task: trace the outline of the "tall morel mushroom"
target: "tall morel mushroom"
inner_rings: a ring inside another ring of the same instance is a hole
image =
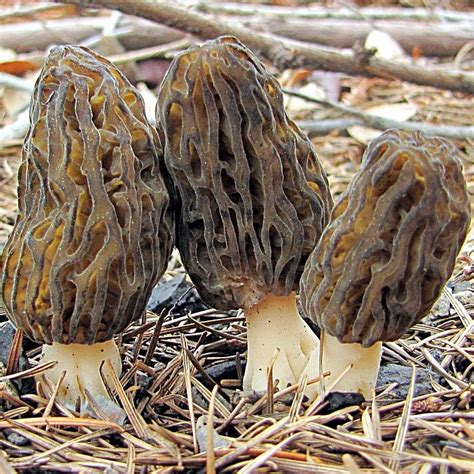
[[[152,288],[165,269],[172,245],[173,227],[169,205],[169,196],[160,173],[161,147],[157,134],[145,118],[143,102],[137,91],[112,63],[85,48],[66,46],[52,49],[37,81],[30,108],[30,128],[24,144],[18,182],[18,217],[3,252],[3,299],[9,318],[33,340],[43,343],[43,361],[58,360],[57,366],[45,374],[55,384],[65,369],[67,373],[58,397],[69,406],[75,407],[78,396],[84,409],[88,391],[95,399],[108,396],[98,370],[103,360],[110,359],[118,374],[121,369],[120,353],[112,338],[143,313]]]
[[[381,341],[392,341],[401,337],[409,327],[421,320],[429,311],[452,272],[456,257],[465,238],[470,219],[470,208],[461,164],[454,146],[441,138],[426,138],[420,133],[390,130],[372,142],[364,155],[360,169],[335,205],[331,219],[314,251],[308,260],[301,281],[301,295],[303,307],[307,315],[317,322],[325,333],[322,338],[322,370],[331,372],[330,383],[352,363],[352,370],[336,385],[335,390],[360,392],[366,398],[370,397],[375,385],[381,354]]]
[[[280,86],[252,53],[234,38],[223,37],[186,51],[176,57],[161,86],[157,109],[157,122],[164,135],[165,162],[178,196],[177,229],[177,243],[184,265],[202,298],[210,305],[220,309],[244,308],[248,330],[248,358],[244,381],[244,389],[264,390],[267,385],[267,370],[275,353],[279,350],[273,370],[274,378],[279,380],[281,386],[296,382],[308,366],[308,361],[317,357],[319,341],[297,313],[295,292],[306,258],[314,247],[326,223],[332,202],[325,175],[308,140],[285,114]],[[316,373],[315,363],[310,366]]]

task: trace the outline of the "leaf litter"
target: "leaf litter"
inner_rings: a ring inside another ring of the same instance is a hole
[[[23,356],[18,335],[11,347],[9,360],[0,365],[0,472],[67,472],[114,473],[195,471],[224,472],[364,473],[369,472],[474,472],[474,296],[472,284],[474,269],[474,234],[471,228],[451,278],[433,310],[398,341],[384,344],[381,373],[375,399],[368,402],[328,393],[311,403],[302,395],[307,381],[279,390],[271,382],[272,394],[241,392],[246,346],[246,329],[241,312],[224,312],[205,307],[192,287],[175,252],[143,320],[132,325],[117,339],[125,366],[121,378],[113,379],[110,392],[126,413],[123,424],[105,418],[97,406],[96,419],[68,410],[55,399],[55,387],[35,386],[30,376],[46,367],[38,367],[39,345],[25,340],[23,344],[29,366],[20,371],[18,361]],[[474,99],[466,95],[386,80],[339,76],[331,78],[343,89],[342,102],[365,110],[403,103],[415,111],[412,120],[459,125],[472,125]],[[363,138],[337,130],[311,139],[328,175],[334,196],[342,192],[357,169],[365,146]],[[0,143],[0,250],[13,226],[16,212],[16,175],[21,153],[21,140],[15,139]],[[341,113],[330,108],[289,100],[289,112],[296,120],[302,117],[320,120],[341,118]],[[474,194],[474,143],[470,140],[454,140],[461,154],[470,196]],[[0,302],[0,338],[6,318]],[[302,74],[307,82],[310,75]]]

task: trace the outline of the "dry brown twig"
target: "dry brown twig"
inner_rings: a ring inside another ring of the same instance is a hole
[[[125,367],[121,380],[113,382],[115,390],[128,411],[129,421],[122,427],[104,419],[93,420],[68,411],[56,401],[53,388],[36,393],[32,387],[9,393],[6,387],[11,381],[15,385],[32,375],[35,369],[0,379],[0,403],[4,403],[0,417],[0,473],[44,471],[63,472],[143,472],[199,471],[209,467],[225,472],[247,472],[259,468],[276,471],[328,473],[341,472],[411,472],[474,472],[472,395],[469,385],[472,381],[473,366],[472,331],[472,299],[467,301],[453,286],[469,283],[469,260],[472,256],[472,241],[465,245],[466,262],[459,262],[455,276],[442,297],[449,307],[444,314],[433,314],[412,329],[402,340],[385,345],[383,366],[395,364],[401,369],[416,364],[417,384],[410,384],[409,396],[395,394],[395,383],[381,385],[371,406],[352,404],[346,407],[331,408],[328,396],[311,407],[301,396],[301,388],[296,385],[274,392],[270,404],[267,395],[241,394],[235,390],[240,362],[234,352],[244,350],[245,329],[242,316],[211,310],[200,311],[174,308],[159,315],[150,311],[144,324],[138,323],[129,328],[120,341]],[[418,108],[416,119],[455,125],[468,125],[472,106],[469,97],[371,79],[367,94],[360,100],[347,100],[361,109],[379,103],[395,103],[403,100],[427,106]],[[335,134],[324,137],[317,147],[319,154],[326,153],[329,173],[337,193],[348,183],[361,155],[349,156],[349,146],[361,152],[363,147],[352,139]],[[0,151],[0,247],[12,226],[16,204],[14,189],[16,169],[20,153],[19,141],[13,148],[2,141]],[[195,453],[194,417],[209,415],[209,431],[225,439],[227,447],[221,448],[208,435],[207,440],[214,449]],[[469,183],[473,182],[472,160],[468,160],[473,141],[459,140],[459,147],[465,150],[465,173]],[[338,117],[341,111],[314,107],[312,114],[325,118]],[[342,87],[353,91],[360,78],[344,78]],[[432,381],[421,395],[416,395],[423,375]],[[33,364],[37,364],[39,352],[35,348],[26,354]],[[233,381],[232,389],[224,387],[223,378]],[[146,57],[147,51],[134,51],[134,57]],[[361,120],[357,117],[343,120],[346,124]],[[270,405],[275,413],[265,415]],[[183,351],[183,338],[189,348]],[[213,377],[204,377],[203,370]]]
[[[360,124],[380,130],[384,130],[392,128],[421,131],[427,135],[461,139],[474,139],[474,126],[456,127],[458,126],[440,126],[417,122],[399,121],[395,120],[368,114],[361,111],[338,102],[327,100],[316,99],[296,91],[290,90],[283,90],[288,95],[301,98],[307,101],[330,107],[346,114],[359,120]],[[306,131],[311,132],[313,126],[319,127],[317,121],[310,121],[299,121],[298,125]]]
[[[311,7],[301,8],[281,7],[273,5],[253,5],[205,2],[185,2],[178,2],[199,12],[222,16],[242,23],[249,28],[301,41],[341,48],[351,48],[356,41],[363,42],[366,36],[374,29],[387,33],[398,42],[409,54],[415,46],[420,49],[425,56],[453,56],[468,42],[473,39],[474,21],[469,14],[461,13],[457,16],[444,17],[426,9],[421,9],[417,12],[412,9],[397,8],[385,13],[385,9],[363,8],[359,9],[347,7],[339,8]]]
[[[192,7],[203,13],[223,13],[228,15],[245,16],[266,15],[276,19],[297,18],[317,20],[322,19],[358,19],[362,17],[372,20],[404,20],[411,21],[442,20],[448,22],[469,22],[473,20],[470,14],[465,12],[426,8],[412,8],[368,7],[356,9],[346,6],[338,8],[327,8],[323,6],[309,6],[305,8],[295,8],[273,4],[247,4],[227,2],[187,1],[179,0],[179,4]]]
[[[331,71],[337,71],[352,75],[369,76],[377,76],[394,79],[456,91],[474,93],[474,75],[462,72],[449,72],[389,61],[377,58],[367,52],[347,54],[342,52],[318,47],[304,43],[285,39],[280,37],[262,34],[243,27],[232,25],[227,22],[192,12],[165,2],[156,3],[143,0],[136,0],[132,2],[122,2],[115,0],[68,0],[67,3],[85,7],[100,7],[119,10],[124,13],[148,19],[192,34],[204,39],[210,39],[225,35],[232,35],[237,37],[257,54],[269,60],[279,69],[306,67]]]
[[[361,18],[357,21],[353,20],[325,19],[297,19],[289,18],[284,21],[271,17],[241,18],[227,17],[216,13],[217,22],[221,18],[240,23],[256,31],[270,33],[295,40],[338,48],[352,48],[355,42],[362,43],[369,32],[375,29],[388,33],[403,46],[407,53],[421,49],[424,56],[452,56],[461,51],[459,65],[460,69],[468,42],[473,39],[472,24],[465,22],[445,22],[441,20],[434,23],[378,21],[373,25],[370,18]],[[41,21],[30,21],[22,24],[22,28],[18,29],[17,24],[0,24],[0,43],[21,53],[19,59],[39,65],[45,56],[38,52],[26,52],[35,49],[44,49],[53,43],[83,43],[89,45],[98,39],[103,27],[109,22],[110,15],[94,16],[83,17],[70,17]],[[113,34],[127,50],[158,46],[165,43],[182,39],[186,34],[180,31],[136,17],[123,16]],[[317,28],[312,24],[317,21]]]

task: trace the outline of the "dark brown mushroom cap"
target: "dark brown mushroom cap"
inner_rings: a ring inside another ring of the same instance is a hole
[[[161,86],[157,109],[157,121],[165,137],[165,162],[178,193],[177,244],[185,266],[203,299],[212,306],[223,309],[247,308],[257,303],[265,294],[286,295],[297,286],[306,258],[314,247],[326,223],[332,202],[326,178],[309,141],[285,114],[281,89],[275,79],[252,53],[234,38],[224,37],[187,50],[175,58]]]
[[[470,208],[461,164],[454,146],[440,138],[428,138],[419,133],[392,130],[386,132],[372,142],[366,151],[360,169],[335,205],[330,222],[308,262],[301,280],[301,294],[304,311],[323,328],[342,342],[357,342],[368,347],[377,341],[391,341],[399,338],[429,311],[452,272],[456,257],[465,238],[470,220]]]
[[[169,208],[169,196],[159,170],[162,150],[157,134],[145,118],[144,105],[137,91],[111,63],[86,48],[65,46],[52,50],[37,81],[30,109],[31,124],[24,146],[18,186],[19,212],[16,223],[3,252],[3,299],[9,317],[32,338],[40,342],[81,343],[101,342],[110,338],[142,314],[153,286],[166,267],[172,245],[173,225]]]

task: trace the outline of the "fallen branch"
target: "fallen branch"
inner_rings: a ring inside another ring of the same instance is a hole
[[[378,76],[388,79],[397,79],[414,83],[456,91],[474,93],[474,75],[460,72],[454,73],[387,61],[371,56],[366,51],[361,54],[340,52],[277,37],[258,33],[247,28],[232,25],[226,22],[191,12],[168,3],[160,2],[159,4],[143,0],[135,0],[131,2],[122,2],[115,0],[68,0],[69,3],[84,7],[91,6],[98,6],[145,18],[198,36],[204,39],[211,39],[223,35],[233,35],[237,37],[257,54],[269,60],[279,69],[304,67],[341,72],[351,75],[370,76]]]
[[[369,114],[337,102],[325,100],[316,99],[295,91],[283,90],[288,95],[298,97],[304,100],[333,108],[358,119],[362,125],[379,130],[384,130],[392,128],[419,131],[427,135],[458,139],[474,139],[474,126],[440,126],[417,122],[399,121]],[[298,124],[302,129],[311,132],[313,126],[317,131],[318,121],[299,121]]]
[[[22,139],[26,134],[28,130],[29,124],[29,110],[25,110],[18,115],[15,121],[7,125],[0,129],[0,148],[7,142],[14,140]]]
[[[33,91],[34,85],[30,82],[26,80],[7,73],[0,72],[0,86],[3,86],[31,93]]]
[[[204,13],[233,15],[253,17],[257,15],[267,16],[279,19],[297,18],[318,20],[323,19],[343,19],[352,20],[364,18],[371,20],[441,21],[452,22],[473,22],[472,14],[466,12],[450,11],[439,9],[413,8],[378,8],[370,7],[357,9],[345,7],[341,8],[327,8],[319,6],[315,7],[294,8],[271,5],[263,5],[239,3],[216,3],[204,1],[181,1],[177,3],[192,7],[197,11]]]
[[[432,24],[424,23],[379,21],[374,25],[364,19],[354,20],[317,20],[316,26],[314,20],[301,20],[287,19],[283,21],[256,17],[245,22],[245,26],[257,31],[270,33],[294,40],[341,48],[350,48],[357,42],[363,44],[368,34],[375,29],[387,33],[400,44],[409,55],[416,46],[424,56],[455,56],[464,45],[474,40],[474,23],[440,23]]]
[[[28,52],[31,48],[46,49],[50,44],[67,43],[81,43],[99,35],[110,21],[110,16],[96,16],[21,23],[21,28],[16,24],[0,25],[0,43],[4,47],[12,48],[19,52]],[[340,48],[350,48],[357,42],[362,43],[369,32],[373,30],[371,24],[363,19],[358,21],[327,19],[318,20],[316,29],[312,20],[304,20],[296,21],[291,19],[270,21],[266,18],[259,17],[249,20],[242,17],[246,26],[261,32],[271,33],[300,41]],[[465,23],[436,23],[432,24],[400,22],[377,22],[376,28],[389,34],[409,53],[416,47],[420,49],[424,55],[440,56],[444,55],[455,56],[470,40],[474,40],[474,21],[472,26]],[[160,45],[169,41],[177,41],[185,36],[182,32],[140,18],[123,16],[120,20],[114,33],[126,49],[133,50]]]
[[[25,53],[35,50],[44,50],[53,44],[63,44],[67,43],[74,44],[82,43],[86,40],[102,34],[104,28],[110,21],[110,16],[93,16],[84,18],[80,17],[46,21],[35,21],[0,25],[0,43],[3,48],[10,48],[19,53]],[[128,50],[133,50],[160,45],[181,39],[185,36],[182,32],[138,18],[124,17],[119,21],[118,29],[114,33],[120,40],[121,44]]]
[[[351,48],[357,41],[361,43],[374,28],[390,35],[410,54],[414,47],[419,48],[424,56],[454,56],[468,42],[474,40],[474,17],[469,14],[457,12],[434,12],[421,8],[417,13],[412,9],[393,9],[387,14],[384,9],[352,9],[348,8],[330,9],[322,7],[292,8],[267,5],[248,5],[242,4],[180,1],[186,5],[192,5],[194,11],[226,16],[229,20],[241,22],[245,26],[258,31],[270,33],[296,40],[340,48]],[[453,13],[453,17],[439,15]]]
[[[53,11],[61,11],[64,7],[59,6],[55,4],[43,4],[41,5],[34,5],[22,6],[14,8],[7,9],[0,12],[0,22],[6,21],[10,21],[13,19],[17,20],[22,18],[35,16],[35,15],[47,12],[49,13]]]
[[[162,58],[167,58],[172,55],[172,53],[190,46],[191,42],[188,38],[185,38],[162,45],[121,53],[106,57],[116,65],[134,61],[140,61],[159,57]]]
[[[297,125],[306,132],[309,136],[320,135],[326,135],[335,130],[345,130],[350,127],[357,125],[363,125],[363,120],[356,118],[350,118],[348,119],[336,119],[314,120],[306,120],[296,121]]]

